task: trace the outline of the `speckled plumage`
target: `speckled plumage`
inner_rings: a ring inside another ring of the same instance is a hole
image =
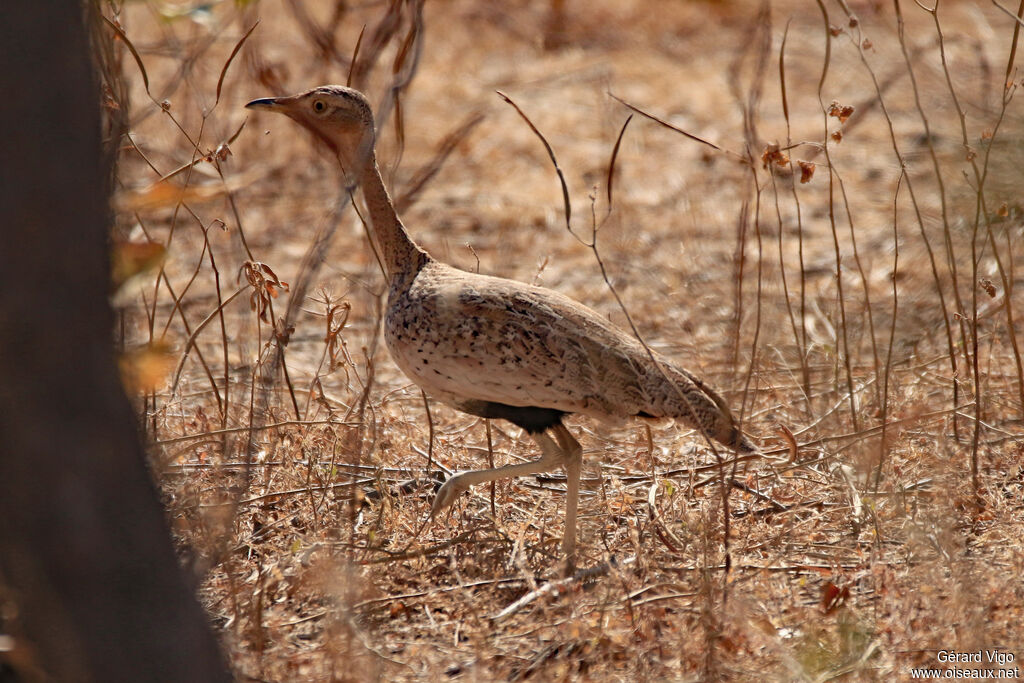
[[[574,560],[575,520],[582,449],[560,420],[564,414],[578,413],[606,421],[619,421],[631,417],[675,418],[727,446],[743,451],[755,450],[735,424],[725,401],[709,386],[580,303],[551,290],[511,280],[470,273],[436,261],[411,240],[395,212],[376,165],[373,149],[374,133],[372,112],[363,94],[341,86],[323,86],[292,97],[256,100],[246,106],[283,112],[321,137],[336,153],[345,172],[361,186],[371,221],[373,241],[389,278],[388,304],[384,324],[385,340],[393,359],[405,374],[435,399],[471,414],[508,419],[529,431],[543,453],[539,460],[490,470],[459,473],[447,481],[435,499],[432,516],[447,507],[470,485],[500,478],[543,472],[562,465],[568,473],[566,528],[563,549],[570,569]]]
[[[494,402],[514,406],[534,406],[616,422],[635,416],[677,418],[727,445],[745,446],[722,399],[712,389],[659,354],[648,352],[637,340],[590,309],[552,290],[505,279],[469,273],[427,258],[407,286],[391,289],[384,329],[389,352],[401,369],[430,395],[465,412],[478,413],[471,402]]]

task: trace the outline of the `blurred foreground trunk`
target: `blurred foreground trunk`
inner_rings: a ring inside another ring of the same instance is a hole
[[[0,98],[0,150],[0,422],[0,575],[17,610],[18,633],[28,637],[30,650],[17,638],[17,653],[35,652],[31,664],[58,681],[230,681],[205,615],[178,565],[159,502],[145,466],[130,407],[120,385],[111,343],[112,314],[108,304],[107,171],[101,162],[98,91],[92,76],[86,35],[79,3],[51,0],[0,3]]]

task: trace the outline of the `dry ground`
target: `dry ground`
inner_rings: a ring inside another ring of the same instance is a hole
[[[115,240],[156,241],[169,249],[164,269],[121,296],[120,344],[139,367],[164,354],[170,365],[138,391],[139,415],[184,560],[202,579],[202,597],[241,680],[554,680],[904,680],[913,666],[937,666],[937,650],[1001,650],[1024,659],[1022,379],[1014,352],[1021,307],[1020,97],[1002,98],[1015,20],[988,3],[943,3],[937,18],[908,1],[902,42],[893,4],[617,1],[428,2],[416,34],[415,3],[216,2],[202,5],[153,1],[108,6],[144,65],[151,97],[126,42],[117,41],[107,97],[112,119],[126,117],[129,136],[112,136],[118,155]],[[570,422],[586,448],[580,541],[583,567],[613,566],[502,614],[516,600],[557,577],[563,496],[560,472],[473,491],[419,535],[439,472],[535,458],[531,441],[509,424],[485,422],[430,403],[394,367],[378,335],[384,281],[331,158],[289,121],[243,110],[246,100],[345,80],[363,26],[355,81],[379,103],[398,73],[413,75],[380,133],[380,160],[411,232],[432,254],[459,266],[551,286],[626,324],[612,287],[647,342],[720,387],[769,456],[719,465],[703,440],[680,426]],[[260,320],[241,269],[245,260],[261,261],[289,285]],[[551,143],[569,185],[576,239],[566,228],[558,180],[541,143],[496,90],[512,97]],[[717,148],[637,114],[627,127],[615,165],[612,210],[606,221],[609,159],[629,111],[612,94]],[[335,228],[324,260],[302,261],[316,235]],[[832,101],[855,108],[850,118],[827,115]],[[785,157],[815,165],[808,183]],[[232,51],[256,20],[260,22],[223,73]],[[596,252],[587,246],[594,220],[600,224]],[[213,152],[245,124],[220,160]],[[285,335],[284,368],[273,362]]]

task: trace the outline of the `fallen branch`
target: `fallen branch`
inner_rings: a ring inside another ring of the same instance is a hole
[[[609,562],[590,568],[577,571],[572,576],[556,581],[550,582],[524,595],[493,616],[489,617],[490,621],[496,624],[506,619],[521,609],[542,597],[566,591],[576,584],[608,575],[612,569],[616,569],[630,565],[636,561],[636,557],[630,557],[618,562],[613,559]]]

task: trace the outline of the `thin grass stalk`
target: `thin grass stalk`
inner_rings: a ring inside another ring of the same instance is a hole
[[[567,231],[580,243],[591,251],[599,268],[603,280],[615,299],[634,336],[644,349],[653,365],[668,379],[660,363],[640,333],[628,309],[608,275],[607,269],[597,245],[599,231],[611,216],[614,206],[612,199],[612,180],[621,142],[632,117],[627,118],[620,131],[610,157],[606,176],[608,184],[608,208],[600,224],[596,217],[596,195],[591,194],[591,236],[589,240],[582,238],[573,229],[571,223],[572,210],[568,186],[554,151],[550,144],[543,134],[521,108],[505,94],[499,91],[498,95],[512,106],[543,145],[556,172],[562,192],[565,223]],[[678,390],[677,394],[686,408],[693,424],[700,423],[683,391]],[[719,449],[705,430],[699,429],[701,434],[716,458],[720,458]],[[627,104],[629,108],[693,139],[698,139],[643,112]]]
[[[214,282],[217,301],[217,309],[221,335],[222,360],[224,367],[224,391],[221,428],[226,429],[228,424],[230,409],[230,369],[228,339],[224,314],[224,303],[219,270],[217,266],[212,246],[208,240],[208,227],[204,231],[204,247],[207,252],[214,277]],[[222,447],[224,456],[228,456],[228,446],[227,435],[225,434]]]
[[[750,168],[753,176],[753,187],[755,194],[755,204],[753,224],[758,255],[757,264],[757,273],[755,297],[755,315],[753,335],[750,344],[750,359],[744,382],[743,392],[738,413],[738,422],[742,425],[746,414],[747,404],[750,388],[759,361],[758,352],[762,323],[762,313],[764,272],[764,248],[760,222],[761,202],[762,192],[756,181],[756,172],[752,163]]]
[[[894,0],[898,29],[897,34],[907,71],[911,82],[916,108],[925,130],[925,135],[939,193],[943,230],[943,239],[946,252],[947,266],[952,282],[952,297],[956,306],[958,326],[960,331],[961,341],[966,354],[967,344],[967,336],[964,326],[966,315],[960,289],[958,271],[948,211],[945,185],[932,138],[930,123],[920,99],[920,94],[912,59],[906,44],[904,19],[898,0]],[[953,398],[955,409],[958,403],[958,393],[957,370],[955,366],[952,370],[954,375]],[[954,411],[953,425],[955,438],[959,441],[958,411]],[[959,110],[959,103],[950,83],[951,94],[961,116],[961,124],[964,125],[963,112]],[[945,61],[941,29],[938,26],[940,54]],[[908,188],[913,199],[913,194],[910,178],[906,177]],[[968,353],[965,361],[972,367],[971,357]],[[938,1],[934,7],[937,11]],[[938,14],[933,14],[936,20]]]
[[[192,333],[192,327],[188,321],[184,311],[180,305],[182,298],[176,294],[165,272],[162,272],[158,278],[158,282],[162,280],[163,283],[175,304],[173,308],[177,310],[186,334],[191,337]],[[224,414],[225,410],[225,406],[215,379],[211,369],[200,349],[198,346],[193,346],[199,361],[215,395],[220,412]],[[155,402],[152,409],[156,410]]]
[[[753,225],[757,247],[757,256],[754,330],[750,348],[750,360],[745,377],[738,418],[739,425],[743,424],[751,383],[758,361],[757,354],[762,322],[764,249],[760,223],[762,191],[758,181],[753,150],[759,142],[757,131],[757,110],[768,65],[771,46],[771,4],[765,0],[751,29],[760,34],[760,41],[751,40],[751,45],[756,51],[756,62],[750,86],[743,106],[745,143],[745,160],[750,172],[750,182],[754,197]],[[718,465],[718,479],[723,523],[722,540],[725,568],[720,586],[721,596],[720,609],[723,614],[728,610],[730,581],[729,576],[732,565],[730,496],[732,489],[730,483],[737,473],[738,462],[734,459],[728,476],[725,470],[725,460],[717,449],[713,449],[713,454]],[[740,333],[742,317],[738,306],[734,342],[734,368],[738,359]],[[745,252],[745,239],[740,239],[738,249],[742,260]],[[714,660],[706,662],[706,674],[714,671]],[[738,303],[742,306],[742,280],[737,291]],[[730,82],[738,87],[738,62],[733,68],[737,77]],[[749,204],[744,202],[743,212],[749,211]]]
[[[829,173],[828,216],[833,241],[836,270],[837,299],[840,313],[841,350],[837,350],[837,356],[841,356],[845,372],[849,395],[849,405],[852,424],[855,430],[860,429],[856,405],[856,391],[852,378],[847,329],[847,323],[842,276],[841,254],[835,215],[835,173],[829,151],[828,112],[824,102],[823,89],[831,65],[831,40],[829,16],[822,0],[816,0],[823,17],[826,45],[821,74],[817,89],[817,95],[823,118],[824,143],[822,148],[825,155]]]
[[[770,3],[762,2],[756,17],[748,26],[744,42],[729,66],[729,77],[728,81],[730,92],[741,108],[744,138],[746,147],[743,157],[746,165],[753,164],[750,150],[758,144],[759,138],[756,127],[757,104],[760,99],[761,89],[768,62],[767,58],[770,51],[770,31],[762,28],[770,24]],[[732,366],[739,367],[740,338],[744,312],[744,272],[746,264],[746,233],[749,221],[749,206],[745,205],[741,215],[744,219],[737,226],[737,244],[734,256],[734,267],[736,272],[734,296],[734,316]],[[743,62],[754,49],[756,60],[753,76],[745,97],[740,85]],[[753,184],[757,188],[756,176]]]
[[[1011,343],[1017,375],[1018,393],[1022,414],[1024,414],[1024,365],[1018,341],[1012,303],[1015,280],[1013,272],[1013,251],[1010,247],[1010,234],[1006,231],[1009,266],[1005,268],[1000,256],[991,224],[991,214],[987,206],[983,205],[983,214],[986,225],[986,230],[1004,290],[1003,304],[1007,320],[1007,333]],[[1007,80],[1003,92],[1000,111],[994,129],[986,147],[982,173],[977,181],[979,191],[983,190],[988,174],[990,157],[998,131],[1004,120],[1010,102],[1017,88],[1010,85],[1011,81]],[[1022,0],[1018,13],[1010,55],[1007,66],[1007,73],[1011,72],[1019,38],[1020,18],[1024,11],[1024,0]],[[955,94],[943,51],[943,66],[951,92]],[[956,103],[959,111],[960,104],[957,98]],[[940,46],[944,45],[940,34]],[[980,196],[984,203],[984,193]]]
[[[181,125],[168,110],[164,109],[164,113],[173,121],[179,130],[192,146],[192,157],[185,175],[182,190],[187,189],[190,185],[195,164],[202,155],[199,149],[199,143],[193,141]],[[164,247],[169,253],[176,231],[180,209],[184,206],[184,202],[177,202],[173,211],[167,238]],[[159,296],[159,284],[162,276],[166,281],[165,264],[159,266],[157,281],[154,285],[153,300],[151,304],[151,310],[152,318],[155,319]],[[205,117],[200,125],[199,135],[197,139],[201,140],[206,121]],[[154,330],[151,323],[150,331],[150,342],[154,340]]]
[[[488,460],[488,468],[493,470],[495,467],[494,461],[493,440],[492,435],[491,420],[485,418],[484,421],[487,444]],[[497,523],[496,504],[496,481],[492,480],[490,483],[490,506],[492,519]],[[569,533],[567,529],[565,533]]]
[[[731,337],[732,344],[731,359],[731,367],[739,367],[739,349],[743,312],[745,268],[746,236],[749,219],[749,203],[744,199],[737,216],[735,245],[733,257],[733,309]]]
[[[759,143],[757,132],[758,108],[768,67],[771,50],[771,7],[768,1],[762,3],[760,11],[754,25],[760,36],[760,41],[752,41],[756,46],[756,65],[744,107],[745,153],[750,174],[751,188],[754,194],[754,211],[753,224],[757,248],[757,253],[754,330],[750,348],[750,359],[744,381],[744,386],[738,413],[738,423],[743,425],[751,383],[759,361],[757,352],[761,334],[764,273],[764,247],[761,229],[761,212],[762,190],[757,175],[754,151]],[[723,608],[728,594],[728,589],[723,587]],[[724,500],[723,509],[728,510],[728,501]],[[779,234],[781,240],[781,221],[780,217]],[[735,467],[731,476],[735,475]]]
[[[299,407],[294,387],[286,361],[285,352],[291,333],[291,328],[287,327],[274,315],[273,302],[269,299],[268,306],[271,319],[274,323],[273,333],[275,342],[276,352],[275,356],[278,360],[274,363],[280,366],[292,405],[296,420],[302,419],[302,413]]]
[[[1013,71],[1020,33],[1021,26],[1024,25],[1024,0],[1022,0],[1018,7],[1016,18],[1017,20],[1014,24],[1013,34],[1004,77],[1004,84],[1010,82]],[[937,3],[933,11],[937,15],[938,7]]]
[[[421,396],[423,401],[424,409],[428,425],[428,457],[425,472],[425,476],[429,478],[433,469],[433,462],[435,435],[435,428],[432,414],[430,409],[429,400],[424,391],[420,389]]]
[[[350,201],[368,233],[367,223],[351,199],[356,188],[354,183],[344,183],[336,210],[328,224],[318,232],[316,238],[304,256],[299,272],[293,284],[288,307],[280,324],[285,335],[292,328],[310,287],[321,266],[326,261],[326,254],[346,208]],[[418,69],[424,33],[422,17],[422,1],[415,1],[411,6],[412,18],[405,49],[411,57],[401,59],[399,71],[394,74],[384,102],[377,109],[377,128],[382,130],[392,109],[394,99],[410,85]],[[368,69],[380,55],[380,50],[397,29],[401,11],[401,3],[393,1],[387,13],[379,26],[375,38],[385,42],[376,44],[373,54],[368,56],[369,61],[359,63]],[[279,353],[273,359],[274,365],[282,365],[285,378],[291,393],[297,416],[300,416],[283,354],[283,344],[278,344]],[[359,87],[361,78],[367,75],[354,66],[355,75],[349,74]],[[380,259],[370,238],[370,244],[380,265]]]
[[[980,489],[978,455],[980,437],[982,393],[980,383],[980,376],[978,354],[979,349],[978,326],[978,235],[981,220],[980,214],[983,209],[982,186],[978,186],[977,191],[977,206],[972,228],[971,247],[971,315],[970,338],[972,354],[971,362],[972,376],[975,392],[975,415],[971,443],[971,453],[970,462],[971,468],[972,488],[976,495],[980,495]]]
[[[809,372],[800,333],[794,313],[788,281],[785,262],[783,233],[785,229],[782,215],[776,169],[769,167],[769,177],[771,184],[773,201],[778,229],[777,243],[780,278],[783,289],[783,296],[785,301],[787,314],[794,337],[794,343],[798,353],[801,372],[802,386],[804,390],[805,408],[810,412],[810,406],[807,402],[809,395]]]
[[[173,305],[160,337],[163,338],[169,330],[175,312],[177,312],[187,335],[191,336],[193,332],[181,305],[186,293],[198,275],[204,254],[200,254],[194,271],[181,294],[177,294],[163,266],[159,269],[155,282],[155,290],[158,294],[161,280],[172,298]],[[225,415],[225,407],[211,369],[200,349],[196,347],[196,353],[216,397],[220,414]],[[153,172],[160,176],[160,171],[137,144],[130,134],[125,134],[126,138],[134,149]],[[146,313],[151,344],[155,331],[156,305],[155,299],[153,305],[145,305],[144,309]],[[183,202],[176,206],[175,217],[179,206],[184,208],[197,222],[204,234],[204,250],[206,246],[205,237],[206,228],[200,218],[186,203]],[[141,217],[136,211],[135,218],[148,239],[155,241],[149,234]],[[154,394],[151,412],[156,415],[156,399]],[[169,236],[165,248],[171,243]],[[154,431],[156,426],[154,421]]]
[[[1017,375],[1018,393],[1024,413],[1024,368],[1016,334],[1012,303],[1013,278],[1008,277],[997,247],[992,228],[990,215],[985,198],[985,188],[992,149],[1014,91],[1009,79],[1004,85],[1000,108],[994,128],[986,146],[982,169],[978,167],[976,155],[970,147],[966,124],[966,115],[952,81],[945,52],[945,38],[938,15],[938,2],[931,10],[926,9],[932,17],[938,38],[941,62],[946,83],[960,122],[962,143],[973,172],[976,197],[975,219],[972,231],[972,329],[971,340],[972,348],[977,354],[977,292],[979,285],[977,274],[978,259],[976,251],[977,230],[982,219],[985,223],[986,233],[1004,290],[1004,310],[1006,315],[1008,335],[1013,353]],[[977,464],[982,408],[980,380],[981,376],[976,357],[971,365],[975,384],[975,425],[971,447],[972,479],[978,492]],[[1020,23],[1019,18],[1015,26],[1006,73],[1011,73],[1016,52]],[[1019,11],[1024,12],[1024,1]]]
[[[890,378],[893,364],[893,351],[898,317],[899,303],[898,278],[899,270],[899,214],[898,210],[899,192],[905,171],[900,171],[893,197],[893,247],[894,253],[891,279],[892,285],[892,318],[890,326],[888,345],[884,369],[881,410],[881,430],[878,461],[875,472],[874,491],[879,491],[882,472],[889,447],[888,435],[889,395]]]
[[[849,228],[852,249],[855,264],[860,278],[863,291],[864,307],[868,323],[868,331],[872,353],[873,365],[875,375],[876,405],[881,405],[882,397],[880,393],[881,364],[875,332],[874,318],[868,279],[862,263],[857,243],[852,209],[843,179],[836,170],[837,177]]]
[[[959,401],[959,381],[957,367],[957,348],[953,338],[953,334],[946,303],[946,299],[933,248],[928,237],[921,208],[914,191],[911,177],[905,174],[904,179],[911,202],[921,238],[927,253],[942,315],[952,373],[951,378],[953,409],[953,415],[956,416],[961,405]],[[875,88],[878,103],[886,123],[893,152],[899,162],[901,169],[906,169],[907,162],[899,146],[892,118],[885,103],[882,87],[874,70],[868,62],[863,47],[863,41],[857,41],[858,54]],[[964,342],[963,350],[969,360],[969,353],[966,342],[966,333],[961,324],[961,337]],[[957,441],[959,432],[956,418],[954,417],[954,434]]]
[[[191,330],[182,350],[182,356],[179,360],[178,365],[174,373],[170,388],[171,396],[177,390],[183,370],[185,364],[192,348],[195,346],[198,336],[214,318],[219,315],[221,310],[225,308],[247,289],[247,287],[241,287],[233,293],[220,305]],[[198,348],[195,350],[201,362],[205,362]]]
[[[778,226],[778,245],[780,274],[787,311],[790,322],[799,359],[806,410],[810,416],[812,409],[809,401],[810,391],[810,380],[806,346],[805,302],[806,290],[803,256],[803,241],[801,208],[794,179],[792,162],[790,162],[790,187],[793,197],[797,220],[799,261],[801,286],[799,295],[800,299],[800,324],[798,328],[793,310],[784,255],[783,242],[784,226],[779,198],[778,186],[774,169],[770,176]],[[785,50],[790,23],[787,22],[780,47],[779,56],[779,73],[781,104],[786,127],[786,149],[792,149],[791,129],[785,71]]]
[[[187,335],[192,338],[194,333],[181,304],[190,285],[197,279],[205,252],[206,246],[204,242],[204,249],[201,253],[191,277],[180,295],[176,293],[165,272],[158,274],[157,281],[158,286],[162,280],[172,299],[172,306],[160,338],[164,338],[168,332],[176,312],[180,318]],[[225,408],[218,388],[211,369],[201,352],[197,347],[196,352],[217,401],[219,411],[223,416]],[[147,238],[152,240],[145,228],[145,224],[137,213],[135,216]],[[145,309],[152,328],[153,320],[150,316],[149,306],[145,305]],[[152,395],[152,411],[155,416],[156,410],[155,395]],[[184,355],[188,355],[188,347],[185,348]],[[153,429],[156,430],[156,424],[154,416]],[[201,229],[206,229],[200,224]],[[154,431],[154,439],[157,433]]]

